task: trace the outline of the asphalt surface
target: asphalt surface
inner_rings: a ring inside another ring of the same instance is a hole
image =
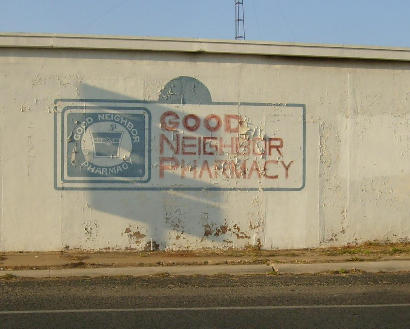
[[[165,274],[145,277],[67,278],[63,279],[0,279],[0,328],[396,328],[410,328],[410,273],[382,273],[378,274],[360,273],[356,274],[309,275],[258,275],[236,276],[221,275],[209,276],[170,276]]]

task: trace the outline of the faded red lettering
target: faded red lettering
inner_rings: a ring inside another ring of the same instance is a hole
[[[190,115],[185,116],[183,120],[184,127],[188,130],[191,131],[195,131],[199,128],[200,124],[200,120],[199,117],[193,114],[188,114]],[[189,124],[190,120],[194,120],[194,124],[192,125]]]
[[[294,161],[290,161],[287,166],[284,161],[280,161],[285,170],[285,177],[287,180],[288,176],[288,172],[291,165]]]
[[[163,134],[161,134],[160,137],[160,154],[163,154],[164,152],[164,142],[166,143],[173,152],[175,154],[179,154],[179,134],[176,134],[174,135],[176,140],[175,141],[175,145],[173,145],[171,141]]]
[[[257,172],[259,178],[261,178],[261,174],[259,166],[256,160],[254,160],[249,171],[248,179],[250,179],[254,171],[256,171],[256,174]]]
[[[178,160],[174,157],[160,157],[160,164],[159,169],[160,173],[159,174],[160,178],[164,178],[164,174],[165,170],[169,170],[173,171],[176,170],[179,164]]]
[[[266,151],[266,140],[263,140],[265,139],[258,137],[256,137],[252,139],[252,153],[255,155],[265,155]],[[258,149],[258,142],[261,142],[259,141],[263,141],[263,152],[259,152]]]
[[[199,176],[199,178],[202,178],[202,176],[205,169],[208,174],[210,179],[212,179],[212,174],[207,160],[204,160],[204,161],[201,168]]]
[[[246,178],[246,160],[243,160],[241,164],[238,171],[237,165],[234,161],[230,161],[227,163],[230,163],[231,174],[231,178],[235,178],[234,177],[235,174],[236,178],[240,178],[241,176],[244,178]]]
[[[239,132],[239,128],[240,116],[235,114],[228,114],[224,116],[225,126],[225,132],[230,133],[237,133]],[[232,120],[236,121],[236,125],[234,128],[232,125]]]
[[[221,126],[222,124],[221,118],[219,116],[215,114],[210,114],[212,115],[208,115],[204,120],[204,125],[208,131],[213,132],[217,131]],[[211,126],[210,123],[211,120],[215,120],[216,121],[216,125],[215,126]]]
[[[201,139],[203,138],[199,137],[198,138],[198,155],[201,155]]]
[[[160,118],[161,128],[161,129],[169,131],[173,131],[177,129],[180,122],[172,119],[179,119],[179,117],[176,113],[171,111],[167,111],[162,114]]]
[[[230,154],[234,154],[238,153],[239,143],[239,138],[237,137],[231,137],[231,144],[224,144],[223,139],[221,136],[219,139],[219,154],[222,155],[224,154],[224,148],[230,148]]]
[[[196,178],[197,168],[197,160],[193,160],[192,163],[193,164],[187,165],[185,164],[185,160],[181,160],[181,178],[183,178],[185,177],[187,172],[193,172],[193,177]]]
[[[218,138],[214,137],[203,137],[203,154],[206,155],[215,155],[215,153],[211,151],[208,151],[206,146],[209,145],[211,148],[212,146],[217,153],[218,148],[217,145],[213,145],[213,144],[206,142],[209,141],[215,140]]]
[[[278,161],[276,160],[267,160],[264,165],[264,176],[268,179],[278,179],[279,176],[277,175],[268,175],[268,164],[273,163],[271,164],[277,165],[278,163]]]
[[[189,151],[186,149],[192,148],[196,148],[196,143],[187,144],[186,141],[187,140],[195,140],[196,142],[196,137],[190,136],[183,136],[182,139],[182,154],[185,155],[194,155],[196,154],[195,150],[193,151]]]
[[[272,149],[276,149],[276,150],[281,157],[282,155],[282,153],[280,149],[283,148],[283,140],[280,138],[269,138],[268,141],[268,147],[267,145],[268,150],[268,154],[271,155],[272,153]]]

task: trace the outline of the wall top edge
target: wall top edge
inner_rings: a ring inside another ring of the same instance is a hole
[[[324,58],[359,59],[399,61],[410,61],[410,48],[341,45],[331,44],[322,44],[252,41],[219,40],[203,39],[191,39],[155,37],[114,36],[98,35],[58,34],[6,33],[0,33],[0,48],[76,49],[146,51],[170,52],[230,54],[246,55],[281,56]]]

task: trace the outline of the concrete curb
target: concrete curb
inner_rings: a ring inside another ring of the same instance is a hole
[[[43,278],[66,277],[79,277],[83,276],[88,277],[115,276],[139,276],[168,274],[173,275],[210,275],[223,274],[234,275],[257,274],[267,274],[275,272],[279,274],[313,274],[325,272],[335,272],[342,273],[356,270],[361,271],[374,273],[381,272],[410,272],[410,261],[403,261],[358,262],[327,263],[305,264],[283,264],[257,265],[207,265],[175,266],[138,267],[100,268],[83,268],[61,269],[33,270],[6,270],[0,272],[0,277],[7,275],[12,275],[18,277]]]
[[[85,276],[90,277],[113,276],[139,276],[168,274],[173,275],[197,275],[234,274],[266,274],[272,272],[272,267],[265,265],[191,265],[187,266],[164,266],[142,267],[96,268],[85,268],[37,270],[8,270],[0,272],[0,276],[9,274],[19,277],[48,278],[49,277],[66,277]]]
[[[366,262],[350,262],[328,263],[302,264],[270,264],[278,273],[300,274],[307,273],[312,274],[331,271],[329,272],[337,271],[343,273],[343,271],[352,271],[356,270],[361,271],[374,273],[381,272],[401,272],[410,271],[410,260],[405,260],[401,261],[388,261]]]

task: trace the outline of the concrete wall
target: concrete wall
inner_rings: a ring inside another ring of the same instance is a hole
[[[410,50],[373,48],[218,41],[2,34],[0,38],[0,171],[1,180],[0,250],[120,249],[166,248],[171,249],[222,248],[259,245],[265,248],[297,248],[347,244],[369,240],[396,241],[409,240],[410,231]]]

